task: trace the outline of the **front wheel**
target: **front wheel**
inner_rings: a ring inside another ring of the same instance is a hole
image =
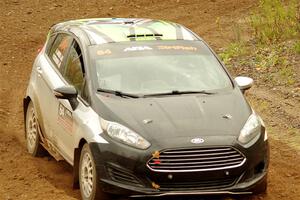
[[[37,117],[33,103],[31,100],[27,108],[25,121],[26,131],[26,137],[27,149],[30,154],[35,157],[37,157],[45,155],[45,150],[43,146],[41,144],[39,132],[39,125]]]
[[[86,143],[83,147],[81,153],[79,167],[79,181],[81,196],[83,200],[92,200],[97,199],[106,200],[111,199],[108,195],[103,192],[99,183],[99,178],[97,174],[95,163],[90,149],[88,144]]]

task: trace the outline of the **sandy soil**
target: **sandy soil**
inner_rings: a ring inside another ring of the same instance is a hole
[[[79,190],[72,190],[72,168],[64,162],[56,162],[51,157],[39,158],[32,158],[26,152],[23,127],[22,101],[30,74],[33,61],[37,53],[38,48],[43,45],[48,29],[52,24],[69,19],[97,17],[139,17],[163,19],[174,21],[183,24],[199,34],[216,49],[224,46],[233,39],[232,29],[233,23],[246,15],[251,8],[255,7],[255,0],[167,0],[163,1],[147,0],[92,0],[88,1],[70,0],[63,1],[55,0],[0,0],[0,7],[0,103],[0,199],[6,200],[19,199],[80,199]],[[251,89],[247,96],[251,103],[264,118],[268,125],[271,148],[271,158],[268,194],[262,196],[232,197],[234,199],[253,200],[257,199],[276,200],[274,199],[295,200],[300,199],[300,172],[299,168],[300,158],[300,121],[300,102],[292,98],[287,98],[262,86]],[[227,199],[230,197],[209,197],[209,199]],[[183,197],[180,199],[192,199],[189,197]]]

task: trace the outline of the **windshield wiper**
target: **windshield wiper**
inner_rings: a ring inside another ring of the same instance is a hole
[[[205,90],[195,91],[183,91],[173,90],[173,91],[162,93],[156,93],[143,95],[143,97],[159,96],[172,95],[188,94],[204,94],[208,95],[215,94],[214,92],[210,92]]]
[[[97,92],[101,92],[113,94],[117,96],[124,97],[138,98],[141,96],[137,95],[128,93],[126,93],[119,91],[112,90],[108,89],[99,88],[98,87]]]

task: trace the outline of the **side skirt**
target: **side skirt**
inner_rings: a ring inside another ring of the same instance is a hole
[[[50,155],[54,157],[56,161],[60,161],[65,159],[60,155],[60,154],[54,145],[47,139],[46,138],[43,134],[39,126],[39,135],[41,139],[41,145],[48,151]]]

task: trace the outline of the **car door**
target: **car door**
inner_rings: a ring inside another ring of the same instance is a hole
[[[63,64],[65,61],[65,57],[72,42],[72,37],[66,34],[56,34],[51,36],[51,37],[47,44],[46,50],[39,55],[39,58],[36,64],[36,70],[38,75],[35,87],[37,92],[38,100],[37,105],[40,112],[39,120],[40,120],[41,127],[45,136],[48,148],[51,152],[51,149],[55,154],[57,145],[57,138],[54,130],[57,123],[57,114],[56,110],[57,106],[57,100],[53,93],[54,88],[60,87],[65,84],[61,75],[61,73],[63,70]]]
[[[82,119],[81,114],[82,110],[86,107],[81,96],[83,88],[84,82],[84,65],[83,58],[79,44],[74,39],[69,50],[62,68],[63,70],[62,75],[66,84],[71,85],[75,87],[78,93],[78,100],[79,104],[77,108],[73,110],[68,100],[61,99],[57,99],[57,125],[54,129],[58,139],[58,147],[61,153],[69,163],[73,164],[74,148],[75,144],[74,143],[75,135],[79,130],[81,125]]]

